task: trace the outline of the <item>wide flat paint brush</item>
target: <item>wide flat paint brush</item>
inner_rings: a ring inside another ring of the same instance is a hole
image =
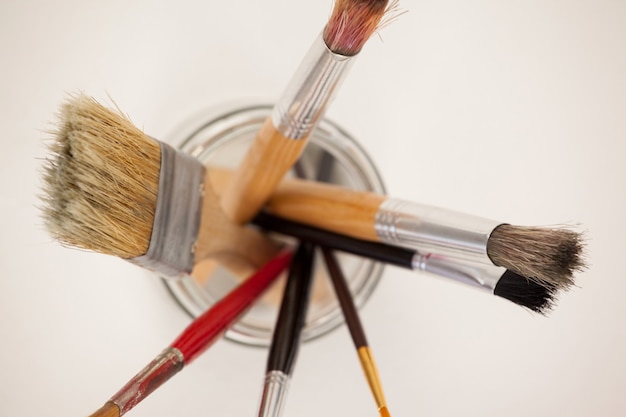
[[[65,245],[117,256],[167,276],[176,276],[192,272],[197,263],[209,258],[218,260],[235,271],[247,274],[261,266],[278,252],[276,245],[257,231],[234,224],[223,212],[211,187],[207,171],[198,160],[146,135],[119,112],[107,108],[82,93],[71,97],[61,108],[60,116],[51,146],[52,157],[47,160],[44,177],[43,216],[50,234]]]

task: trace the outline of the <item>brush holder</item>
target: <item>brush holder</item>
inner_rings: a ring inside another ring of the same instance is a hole
[[[195,118],[168,139],[168,143],[179,144],[179,149],[199,159],[208,167],[236,168],[265,120],[271,114],[271,105],[248,105],[244,106],[226,106],[204,112],[199,118]],[[287,174],[313,179],[318,178],[317,173],[321,163],[325,171],[326,181],[354,189],[373,191],[383,195],[385,190],[381,177],[368,155],[355,139],[331,121],[322,120],[311,136],[309,142],[298,163],[298,168]],[[163,280],[173,297],[188,314],[195,318],[239,284],[240,279],[211,261],[206,261],[205,272],[200,276]],[[225,335],[227,339],[249,345],[266,346],[270,343],[281,300],[285,277],[281,277],[277,283],[257,302],[244,315]],[[305,341],[324,335],[345,321],[320,253],[316,253],[315,273],[310,304],[302,337]],[[362,306],[374,290],[384,269],[382,264],[343,253],[337,253],[338,259],[345,275],[357,306]]]

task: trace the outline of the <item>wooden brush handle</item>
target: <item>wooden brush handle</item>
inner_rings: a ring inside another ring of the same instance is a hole
[[[353,237],[373,241],[379,241],[375,228],[375,219],[379,206],[387,197],[370,192],[350,190],[342,187],[310,181],[291,179],[285,179],[274,191],[270,197],[266,206],[269,211],[281,217]],[[213,185],[218,193],[226,192],[232,172],[225,169],[212,167],[209,174]]]
[[[235,172],[231,182],[228,187],[223,190],[221,202],[225,212],[236,224],[243,224],[249,221],[260,209],[286,173],[294,164],[302,152],[307,142],[306,138],[294,140],[286,137],[276,130],[271,119],[269,117],[260,130],[239,167]]]
[[[278,317],[275,325],[266,368],[266,372],[280,371],[287,375],[290,375],[295,362],[301,339],[301,335],[306,322],[306,316],[309,303],[314,266],[314,245],[302,241],[298,246],[292,260],[286,285],[284,291]]]
[[[204,183],[204,192],[200,230],[196,250],[195,263],[197,264],[201,261],[212,257],[224,264],[230,269],[242,273],[249,272],[250,268],[258,269],[276,255],[279,249],[276,243],[255,229],[235,224],[223,211],[218,198],[213,188],[207,171]]]

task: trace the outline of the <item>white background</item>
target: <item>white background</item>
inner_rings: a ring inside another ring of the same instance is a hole
[[[561,296],[558,306],[548,319],[534,315],[501,299],[429,276],[389,268],[362,314],[393,416],[620,416],[626,407],[626,280],[622,263],[626,253],[625,140],[626,128],[626,3],[622,0],[405,0],[401,6],[410,11],[367,44],[328,113],[361,141],[374,158],[392,195],[518,224],[580,223],[588,232],[590,269],[578,278],[579,287]],[[105,102],[109,96],[150,136],[165,137],[186,117],[209,105],[245,98],[275,99],[328,17],[332,1],[77,1],[5,0],[0,3],[0,231],[0,416],[88,416],[173,338],[189,321],[156,278],[121,260],[59,247],[43,230],[37,208],[44,134],[66,93],[81,90]],[[131,412],[134,416],[252,416],[256,409],[267,351],[221,341]],[[286,416],[377,416],[346,329],[342,328],[302,347],[285,411]]]

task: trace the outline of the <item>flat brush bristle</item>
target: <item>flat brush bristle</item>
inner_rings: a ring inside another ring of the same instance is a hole
[[[90,417],[120,417],[120,410],[118,406],[111,402],[108,402],[98,410],[89,416]]]
[[[358,54],[366,42],[377,29],[387,9],[389,0],[336,0],[332,14],[324,30],[324,40],[328,48],[335,53],[346,56],[352,56]]]
[[[62,106],[54,140],[50,147],[52,157],[47,160],[44,176],[43,217],[50,234],[64,244],[71,246],[127,258],[143,255],[148,250],[158,191],[160,164],[160,145],[149,138],[120,113],[107,109],[85,94],[72,97]]]
[[[585,264],[583,253],[584,249],[584,244],[582,235],[571,230],[560,228],[521,227],[504,224],[497,227],[490,236],[487,249],[488,255],[495,264],[514,271],[539,283],[556,288],[565,289],[574,285],[574,273],[584,270]]]
[[[507,270],[497,283],[494,291],[494,295],[504,298],[530,310],[537,313],[545,315],[554,307],[554,299],[556,290],[551,287],[547,287]]]
[[[385,406],[384,406],[379,409],[379,413],[381,417],[390,417],[390,414],[387,407]]]

